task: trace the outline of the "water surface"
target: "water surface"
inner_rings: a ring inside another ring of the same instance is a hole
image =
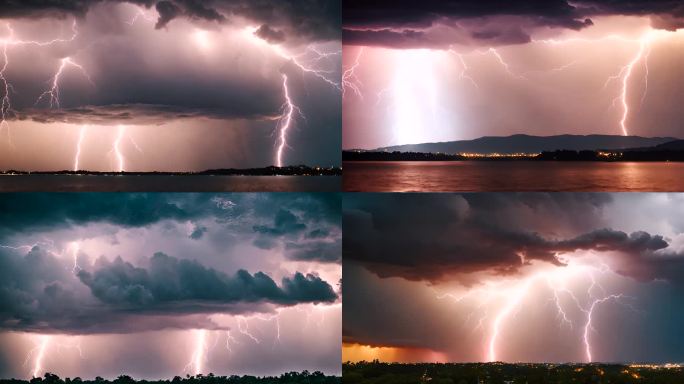
[[[272,192],[326,192],[339,191],[341,187],[341,177],[337,176],[254,176],[168,175],[117,175],[113,176],[95,175],[0,175],[0,192],[22,192],[31,191],[42,192],[46,191],[51,192]]]
[[[343,187],[345,191],[399,192],[502,191],[671,191],[684,192],[684,163],[660,162],[572,162],[530,161],[466,161],[444,162],[354,162],[348,161],[343,164]]]

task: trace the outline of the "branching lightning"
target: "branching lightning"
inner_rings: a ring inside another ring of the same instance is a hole
[[[302,53],[295,55],[288,53],[279,45],[275,44],[271,44],[256,35],[257,27],[247,27],[244,31],[247,38],[251,41],[258,45],[267,47],[278,56],[293,64],[303,72],[308,73],[323,81],[337,90],[343,92],[341,81],[334,78],[335,70],[325,69],[320,63],[342,54],[341,50],[333,52],[323,52],[313,46],[308,46]],[[286,138],[287,132],[293,121],[295,111],[302,118],[306,118],[301,110],[295,105],[290,96],[290,92],[288,85],[287,75],[283,73],[283,90],[285,101],[282,108],[283,112],[278,119],[277,126],[278,133],[277,146],[275,157],[276,166],[283,167],[283,150],[288,146]]]
[[[365,47],[361,47],[358,52],[354,62],[351,66],[342,73],[342,78],[341,82],[342,86],[342,97],[345,98],[347,89],[351,90],[355,95],[361,99],[363,99],[363,95],[361,91],[361,83],[355,72],[360,64],[360,60],[363,54]]]
[[[467,300],[472,300],[477,303],[476,310],[496,308],[488,327],[481,325],[489,320],[486,312],[481,316],[476,329],[481,329],[486,333],[485,360],[491,362],[499,360],[499,346],[502,342],[502,333],[516,310],[520,310],[524,302],[539,292],[536,285],[542,283],[547,287],[551,294],[550,300],[553,304],[560,327],[565,325],[573,330],[577,321],[564,303],[564,297],[575,309],[575,314],[581,314],[582,332],[579,342],[584,348],[584,360],[591,363],[595,357],[592,352],[591,331],[595,331],[594,324],[595,313],[604,303],[615,302],[634,310],[632,306],[623,302],[628,296],[618,293],[607,293],[596,279],[596,275],[604,275],[610,273],[606,266],[570,265],[563,267],[536,273],[514,282],[506,281],[488,282],[463,294],[458,295],[449,293],[436,295],[438,299],[450,298],[457,303],[462,303]],[[586,281],[590,282],[579,297],[568,285],[571,279],[576,282]],[[468,320],[475,312],[468,314]]]
[[[76,21],[74,20],[72,24],[72,35],[68,38],[57,38],[45,41],[25,40],[15,38],[15,32],[11,25],[7,22],[6,27],[9,33],[7,37],[1,39],[3,63],[0,72],[0,88],[2,88],[3,94],[2,99],[0,99],[0,130],[7,129],[7,136],[9,144],[12,145],[9,122],[7,121],[10,116],[15,116],[16,112],[12,107],[11,92],[14,92],[14,88],[7,77],[7,72],[10,62],[9,48],[15,46],[31,46],[42,47],[51,46],[56,44],[67,43],[74,41],[78,35]],[[52,93],[49,93],[51,105],[58,101],[58,86],[59,76],[66,65],[71,65],[75,66],[85,73],[84,68],[67,57],[61,60],[58,72],[53,81]],[[89,81],[91,79],[86,75]]]
[[[50,108],[57,107],[55,108],[60,108],[60,98],[59,100],[60,90],[59,81],[66,67],[71,66],[79,70],[92,85],[93,83],[89,75],[81,65],[75,62],[70,57],[66,57],[60,60],[60,66],[52,78],[51,87],[39,96],[35,103],[36,106],[42,99],[47,98]]]

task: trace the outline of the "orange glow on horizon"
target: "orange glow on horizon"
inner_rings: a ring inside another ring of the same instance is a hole
[[[444,353],[424,348],[377,346],[364,345],[353,343],[343,343],[342,348],[342,362],[354,362],[378,360],[382,362],[412,363],[423,362],[434,362],[445,363],[450,361]]]

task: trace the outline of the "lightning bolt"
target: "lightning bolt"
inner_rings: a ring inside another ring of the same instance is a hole
[[[35,354],[35,358],[33,363],[33,367],[30,374],[32,378],[39,377],[43,368],[43,362],[47,348],[51,338],[47,335],[38,335],[36,340],[33,342],[37,345],[29,351],[27,355],[25,360],[24,365],[28,364],[28,362]]]
[[[120,146],[124,136],[126,132],[126,127],[120,124],[117,129],[117,135],[113,143],[112,149],[109,154],[114,153],[118,166],[118,172],[124,172],[125,168],[125,158],[122,153]]]
[[[0,70],[0,87],[3,92],[2,98],[0,100],[0,130],[7,129],[7,139],[10,146],[12,145],[10,127],[8,122],[9,116],[16,116],[16,112],[12,107],[12,103],[10,93],[14,92],[14,88],[7,77],[7,70],[10,64],[9,47],[18,46],[33,46],[42,47],[49,46],[60,43],[66,43],[74,41],[78,35],[77,26],[75,19],[72,24],[72,36],[69,38],[57,38],[45,41],[23,40],[15,38],[15,33],[10,23],[5,24],[9,33],[7,37],[1,39],[3,64]],[[62,59],[60,69],[67,64],[75,65],[85,72],[81,66],[66,58],[68,62]],[[53,90],[58,92],[58,87]]]
[[[622,109],[622,115],[619,122],[623,135],[627,136],[628,134],[627,122],[630,112],[628,100],[628,87],[635,65],[650,53],[650,45],[651,39],[647,35],[641,39],[637,53],[627,65],[620,71],[623,75],[622,76],[620,97]],[[645,74],[646,80],[648,76],[648,70],[646,69]],[[642,103],[645,96],[646,92],[645,90],[642,99]],[[646,87],[647,85],[647,80],[646,81]]]
[[[534,288],[537,283],[544,283],[551,293],[551,299],[561,326],[566,325],[573,329],[574,325],[571,314],[564,306],[562,297],[568,297],[570,301],[584,317],[581,339],[577,342],[584,346],[585,354],[583,358],[588,362],[593,362],[592,347],[590,337],[590,331],[595,330],[593,326],[594,315],[599,307],[608,302],[615,302],[636,311],[632,306],[621,301],[630,297],[617,293],[608,294],[596,280],[595,275],[609,273],[607,266],[594,267],[585,265],[569,265],[563,268],[535,273],[517,282],[510,286],[509,282],[487,282],[481,287],[475,288],[459,295],[448,293],[436,295],[437,299],[449,298],[458,304],[470,299],[476,300],[478,310],[492,304],[496,298],[501,300],[488,328],[482,327],[483,322],[487,320],[486,314],[482,316],[474,330],[481,328],[488,333],[486,340],[486,361],[493,362],[498,360],[499,356],[498,352],[502,331],[516,310],[520,309],[524,301],[540,290]],[[566,287],[566,280],[573,277],[578,277],[592,282],[582,291],[589,300],[585,306],[575,293]],[[472,311],[468,316],[466,321],[472,317]]]
[[[246,38],[258,46],[267,47],[278,56],[293,64],[303,72],[311,74],[339,91],[344,91],[340,83],[331,77],[336,71],[317,67],[322,61],[332,57],[341,55],[342,51],[330,52],[322,52],[312,46],[308,46],[303,52],[297,55],[293,55],[287,52],[279,45],[271,44],[257,36],[256,32],[259,27],[248,27],[244,29],[244,34]],[[282,167],[283,149],[287,146],[286,134],[293,120],[293,114],[296,110],[300,117],[305,118],[300,109],[295,105],[290,97],[287,80],[287,75],[282,74],[283,82],[283,91],[285,99],[283,106],[283,112],[278,119],[277,128],[279,131],[275,158],[275,162],[278,167]]]
[[[246,336],[256,343],[259,344],[262,342],[252,334],[249,329],[249,325],[246,319],[239,317],[237,319],[238,331],[242,334]],[[244,327],[242,324],[244,321]]]
[[[74,61],[69,57],[61,59],[60,65],[54,76],[52,77],[51,88],[43,92],[38,98],[35,103],[36,106],[43,98],[48,98],[50,108],[57,107],[55,108],[60,108],[60,104],[59,95],[60,91],[59,84],[60,78],[67,66],[71,66],[77,68],[91,84],[94,84],[88,74],[82,66]]]
[[[193,331],[195,339],[195,349],[192,355],[191,360],[185,367],[184,371],[190,371],[197,375],[203,371],[207,353],[206,334],[206,330],[202,329],[198,329]]]
[[[76,147],[76,154],[75,152],[73,171],[75,172],[80,170],[79,166],[79,162],[82,148],[82,144],[85,136],[86,130],[87,125],[82,125],[80,128],[79,135]]]
[[[276,164],[279,168],[283,166],[282,158],[284,149],[287,145],[287,133],[293,121],[293,116],[295,112],[302,116],[303,115],[299,107],[294,104],[290,96],[288,85],[288,78],[286,74],[282,74],[283,82],[283,90],[285,101],[282,108],[283,112],[277,124],[277,128],[279,131],[279,142],[276,154]]]
[[[351,90],[355,95],[361,99],[364,99],[361,90],[361,83],[357,76],[355,72],[360,64],[360,60],[363,53],[365,47],[361,47],[358,52],[354,62],[350,67],[343,72],[341,81],[342,87],[342,97],[344,98],[346,94],[347,89]]]

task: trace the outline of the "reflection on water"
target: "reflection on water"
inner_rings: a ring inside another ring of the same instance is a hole
[[[0,192],[19,192],[32,191],[41,192],[45,191],[54,192],[193,192],[267,192],[271,191],[324,192],[339,191],[341,186],[341,177],[337,176],[219,176],[197,175],[180,175],[176,176],[164,175],[135,176],[129,175],[121,176],[49,175],[2,175],[0,179]]]
[[[417,191],[426,192],[471,191],[684,191],[684,163],[647,163],[559,162],[508,161],[466,161],[462,162],[344,162],[343,169],[344,174],[343,187],[345,191],[391,191],[402,192]]]

